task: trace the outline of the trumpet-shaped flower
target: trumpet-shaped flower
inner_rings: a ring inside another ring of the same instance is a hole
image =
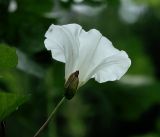
[[[96,29],[92,29],[87,32],[83,30],[81,26],[77,24],[69,24],[67,25],[61,25],[63,26],[55,25],[51,25],[45,35],[46,38],[44,43],[47,50],[51,50],[52,56],[55,60],[65,63],[65,78],[67,84],[68,80],[72,81],[75,81],[76,77],[78,79],[76,84],[77,88],[78,88],[85,84],[89,79],[94,78],[97,82],[102,83],[102,82],[118,80],[124,75],[130,66],[131,62],[127,55],[125,51],[121,51],[113,47],[112,43],[97,30]]]

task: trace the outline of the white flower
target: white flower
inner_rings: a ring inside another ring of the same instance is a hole
[[[66,83],[72,73],[79,71],[78,79],[79,78],[78,88],[85,84],[89,79],[94,78],[97,82],[102,83],[102,82],[118,80],[124,75],[130,66],[131,65],[131,61],[125,51],[120,51],[112,46],[112,43],[97,30],[96,29],[92,29],[87,32],[83,30],[81,26],[77,24],[70,24],[66,25],[61,25],[63,26],[55,25],[51,25],[45,35],[46,38],[44,44],[45,42],[45,47],[49,50],[51,50],[52,56],[54,59],[65,63],[65,77]]]

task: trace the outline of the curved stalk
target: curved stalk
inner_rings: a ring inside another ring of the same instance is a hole
[[[51,113],[48,118],[38,131],[37,131],[33,137],[37,137],[40,133],[47,125],[51,119],[54,115],[55,113],[62,104],[64,102],[65,98],[64,96],[56,106],[55,108]]]

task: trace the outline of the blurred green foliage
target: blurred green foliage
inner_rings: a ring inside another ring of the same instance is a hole
[[[16,67],[17,63],[18,63],[18,59],[16,54],[16,50],[13,48],[11,48],[5,45],[1,44],[0,45],[0,68],[3,69]]]
[[[14,94],[16,101],[10,99],[5,103],[9,103],[8,106],[15,106],[10,110],[15,110],[15,108],[23,102],[23,97],[17,96],[18,95],[31,94],[30,99],[15,113],[6,119],[6,133],[8,137],[18,137],[20,130],[23,137],[33,136],[35,132],[46,119],[59,100],[63,96],[64,76],[64,64],[53,60],[50,53],[44,47],[44,35],[51,23],[58,24],[77,23],[81,25],[87,30],[95,28],[101,31],[103,35],[110,39],[115,47],[119,49],[124,50],[128,53],[132,61],[132,65],[128,72],[120,81],[101,84],[96,83],[94,80],[90,80],[86,85],[79,90],[76,96],[72,100],[67,102],[62,106],[57,114],[46,129],[41,136],[46,137],[107,137],[160,137],[160,81],[160,65],[159,61],[160,55],[156,52],[160,50],[159,41],[160,19],[160,5],[159,0],[80,0],[45,0],[0,0],[0,43],[5,43],[0,45],[0,63],[5,67],[1,68],[0,75],[0,89],[2,91],[9,92],[8,96]],[[15,48],[17,49],[18,61],[17,69],[12,68],[8,70],[5,66],[16,66],[16,57],[13,57],[15,53]],[[0,111],[3,108],[0,104]]]
[[[6,118],[11,113],[14,111],[18,110],[18,107],[26,101],[27,97],[27,96],[15,94],[14,92],[14,94],[8,93],[3,93],[1,90],[0,95],[0,107],[1,105],[0,110],[0,121],[4,120],[4,118]]]
[[[6,118],[8,116],[14,111],[22,104],[26,101],[26,96],[10,93],[10,94],[0,91],[0,122]],[[0,68],[2,76],[0,75],[2,78],[3,76],[2,70],[6,69],[10,69],[16,67],[16,66],[18,62],[18,58],[16,54],[16,49],[14,48],[12,48],[4,44],[0,44]]]

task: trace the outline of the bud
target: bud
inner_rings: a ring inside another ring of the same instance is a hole
[[[75,71],[77,72],[72,73],[65,84],[64,88],[65,86],[65,91],[64,95],[66,98],[70,100],[71,99],[72,99],[76,92],[78,87],[79,81],[78,74],[79,76],[79,71]]]

